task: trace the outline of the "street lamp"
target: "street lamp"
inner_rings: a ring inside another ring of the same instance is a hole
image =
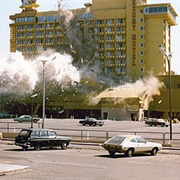
[[[34,113],[33,108],[33,98],[37,96],[39,94],[33,94],[35,95],[31,95],[32,100],[31,105],[31,115],[33,118],[33,111]],[[33,128],[33,120],[31,120],[31,128]]]
[[[169,88],[168,86],[169,92],[169,113],[170,129],[170,140],[172,140],[172,108],[171,93],[171,60],[172,56],[171,52],[169,55],[161,44],[160,46],[159,44],[159,49],[164,56],[166,57],[168,65],[168,74]]]
[[[45,67],[47,60],[41,60],[43,67],[43,105],[42,120],[42,128],[44,128],[45,113],[45,95],[46,97],[45,90],[46,90],[45,83]],[[51,60],[52,62],[55,58],[56,60],[56,56],[52,58]]]
[[[41,60],[43,67],[43,105],[42,118],[42,128],[44,128],[44,124],[45,114],[45,67],[47,60]]]

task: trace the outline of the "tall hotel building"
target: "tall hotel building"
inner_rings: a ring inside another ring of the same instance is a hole
[[[86,3],[84,8],[72,10],[74,17],[83,26],[84,21],[89,21],[92,35],[96,42],[96,48],[94,52],[94,59],[100,62],[102,71],[106,73],[106,74],[111,73],[121,77],[128,77],[133,80],[137,79],[146,75],[150,72],[163,75],[167,74],[166,60],[158,49],[159,45],[164,46],[167,52],[171,52],[171,26],[176,25],[176,18],[177,14],[173,8],[169,3],[163,4],[147,4],[147,0],[92,0],[92,4]],[[29,1],[29,4],[21,4],[22,12],[9,16],[12,21],[10,25],[10,48],[11,52],[20,51],[27,57],[31,57],[37,54],[42,47],[45,51],[48,48],[55,48],[58,46],[62,46],[66,43],[61,22],[61,17],[57,11],[38,12],[36,9],[38,6],[35,1]]]
[[[100,66],[102,73],[115,75],[119,79],[131,80],[132,82],[149,74],[160,75],[159,78],[165,82],[166,87],[168,87],[167,74],[167,61],[159,49],[159,45],[163,46],[168,54],[171,52],[171,27],[176,25],[176,18],[177,14],[170,3],[152,4],[147,4],[147,0],[92,0],[92,3],[86,3],[84,8],[70,10],[73,14],[75,25],[81,29],[80,36],[85,32],[84,28],[88,26],[88,31],[92,36],[94,46],[91,57],[86,59],[88,65],[93,58],[94,65]],[[60,50],[67,46],[71,46],[68,42],[65,35],[65,30],[66,26],[62,23],[65,17],[60,14],[59,10],[55,11],[37,12],[38,5],[35,0],[27,1],[24,0],[21,8],[22,12],[10,16],[11,23],[10,26],[10,52],[21,51],[23,55],[32,59],[37,54],[42,50],[46,50],[52,48]],[[66,102],[62,99],[50,104],[47,103],[46,106],[64,106],[64,117],[70,117],[70,115],[80,118],[87,116],[101,117],[103,119],[109,118],[114,119],[125,119],[125,116],[129,118],[133,116],[139,117],[141,106],[139,101],[139,97],[135,97],[134,101],[130,100],[125,110],[124,105],[120,104],[112,105],[111,101],[102,100],[97,106],[91,107],[84,102],[85,97],[80,95],[81,98],[73,97]],[[150,106],[150,109],[159,112],[168,114],[168,91],[164,90],[153,102]],[[172,112],[176,113],[176,117],[180,117],[179,111],[180,103],[176,100],[180,98],[179,88],[180,86],[178,78],[174,79],[173,92],[177,95],[172,97]],[[78,99],[78,107],[74,99]],[[87,54],[89,46],[87,46],[86,52]],[[130,101],[132,106],[129,105]],[[50,114],[53,114],[51,110]],[[158,103],[160,100],[161,104]],[[78,37],[82,38],[76,34]],[[77,112],[75,116],[75,111]]]

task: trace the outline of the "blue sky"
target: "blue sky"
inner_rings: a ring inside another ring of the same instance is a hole
[[[1,0],[0,10],[1,14],[0,19],[1,24],[0,29],[0,56],[5,53],[9,52],[9,25],[10,21],[9,19],[9,15],[12,15],[16,13],[20,13],[21,11],[22,10],[18,7],[21,5],[21,0]],[[180,75],[180,48],[179,50],[180,42],[180,25],[179,27],[180,21],[180,17],[178,17],[177,16],[177,20],[178,26],[176,26],[172,27],[171,36],[172,34],[172,54],[173,52],[172,61],[172,68],[176,73]],[[91,2],[93,2],[90,0],[37,0],[37,4],[41,5],[38,9],[38,11],[58,10],[57,9],[57,4],[62,1],[63,3],[68,9],[82,7],[84,6],[84,3]],[[175,10],[178,14],[180,16],[180,0],[148,0],[149,3],[171,3]]]

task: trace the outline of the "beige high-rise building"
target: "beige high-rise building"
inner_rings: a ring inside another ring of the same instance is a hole
[[[74,16],[81,25],[88,20],[90,23],[91,32],[96,42],[96,48],[94,52],[94,59],[100,62],[101,68],[106,74],[111,73],[121,77],[125,77],[129,79],[137,79],[150,73],[157,74],[166,74],[167,70],[166,60],[159,50],[158,46],[160,45],[164,46],[167,52],[171,52],[171,26],[176,25],[176,18],[177,14],[174,9],[169,3],[164,4],[147,4],[146,0],[92,0],[92,4],[86,3],[84,8],[72,10]],[[62,47],[66,42],[64,38],[64,30],[61,23],[62,15],[57,11],[38,12],[36,9],[38,5],[34,3],[22,4],[22,12],[9,17],[14,22],[10,24],[11,35],[10,40],[11,52],[20,51],[26,56],[30,57],[48,48],[55,48],[58,46]]]
[[[100,67],[100,72],[104,73],[110,77],[118,77],[118,80],[134,81],[150,74],[164,76],[160,79],[167,79],[168,67],[166,57],[159,51],[159,45],[163,45],[168,55],[171,51],[171,27],[176,25],[176,20],[177,14],[170,3],[152,4],[147,4],[147,0],[92,0],[92,3],[85,3],[85,8],[75,9],[66,11],[61,9],[54,11],[38,12],[38,6],[35,1],[23,3],[21,7],[22,12],[9,16],[12,21],[10,25],[10,48],[11,52],[20,51],[27,57],[32,58],[37,54],[50,48],[54,48],[60,52],[66,50],[76,59],[77,53],[80,60],[83,57],[88,65],[92,63],[96,66]],[[80,95],[82,100],[77,111],[77,118],[81,114],[87,115],[87,110],[91,109],[90,113],[92,116],[96,114],[93,110],[98,110],[98,117],[105,118],[109,117],[115,119],[120,119],[134,115],[138,117],[140,106],[138,97],[132,101],[131,99],[132,106],[126,108],[126,114],[122,115],[124,106],[117,104],[112,106],[111,102],[103,105],[103,100],[99,103],[97,107],[91,107],[84,103],[84,97]],[[168,107],[167,96],[168,92],[166,88],[160,100],[165,103],[151,105],[151,110],[167,114],[169,110]],[[72,103],[60,101],[51,103],[50,106],[63,106],[65,109],[65,116],[69,117],[72,109],[77,109],[75,101],[75,97],[72,97]],[[172,112],[177,113],[179,118],[179,110],[180,103],[173,106]],[[179,77],[173,77],[177,80],[173,86],[174,90],[179,92],[179,85],[177,79]],[[88,41],[85,45],[81,42]],[[169,84],[165,82],[167,88]],[[154,102],[158,101],[158,97]]]

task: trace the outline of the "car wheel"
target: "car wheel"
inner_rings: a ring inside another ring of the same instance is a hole
[[[134,152],[134,150],[132,149],[128,149],[126,153],[127,158],[128,157],[132,157]]]
[[[93,126],[96,126],[96,123],[93,123]]]
[[[61,145],[61,149],[65,149],[63,150],[67,149],[68,144],[66,143],[68,142],[63,142]]]
[[[161,127],[164,127],[164,124],[162,124]]]
[[[24,146],[22,147],[23,151],[25,151],[29,148],[26,146]]]
[[[22,123],[22,120],[19,120],[19,123]]]
[[[83,127],[84,126],[87,124],[83,123]]]
[[[155,156],[157,154],[158,150],[157,148],[153,148],[151,152],[151,155]]]
[[[114,151],[109,151],[109,155],[112,157],[114,157],[116,152]]]
[[[36,143],[34,147],[35,150],[41,150],[41,144],[40,143]]]
[[[37,123],[37,119],[34,119],[33,122],[36,123]]]

